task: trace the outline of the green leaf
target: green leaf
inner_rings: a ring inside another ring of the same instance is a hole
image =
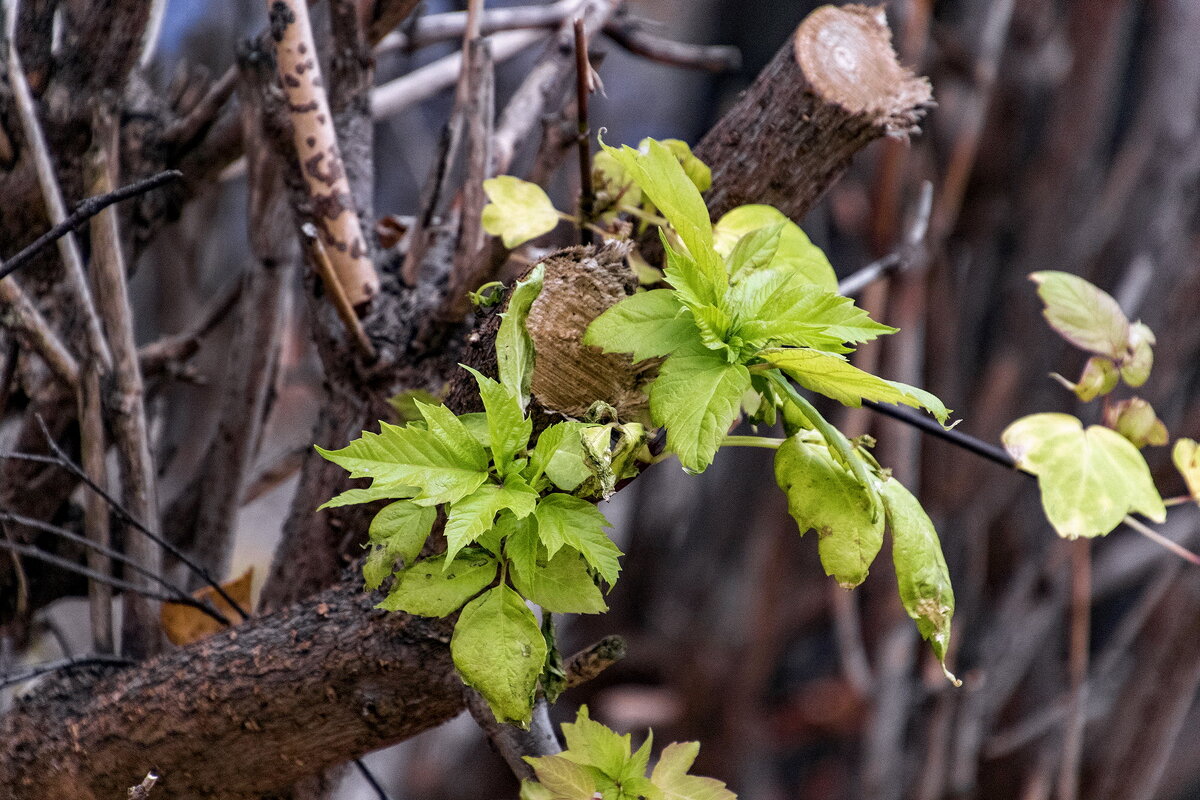
[[[663,356],[699,338],[699,333],[693,320],[671,290],[660,289],[635,294],[610,307],[589,325],[583,340],[586,345],[600,347],[606,352],[622,352],[632,354],[634,361]]]
[[[535,447],[531,454],[528,472],[531,482],[535,482],[543,473],[557,488],[567,492],[573,491],[592,476],[592,471],[585,462],[579,433],[590,426],[585,423],[567,421],[554,424],[544,430],[539,436]]]
[[[884,518],[878,505],[878,495],[866,490],[853,475],[833,460],[825,446],[806,442],[796,435],[785,441],[775,453],[775,480],[787,496],[789,511],[802,533],[815,528],[819,537],[819,554],[827,575],[833,576],[842,587],[851,588],[862,583],[882,545]]]
[[[397,560],[401,560],[405,567],[412,565],[422,549],[436,518],[436,508],[419,505],[403,500],[386,506],[376,514],[369,526],[369,541],[372,547],[362,569],[367,590],[377,589],[386,578],[392,574]]]
[[[607,607],[579,552],[568,546],[561,547],[553,558],[547,558],[545,549],[531,525],[507,539],[506,552],[512,567],[510,574],[515,587],[521,595],[548,611],[556,613],[600,613],[606,611]]]
[[[507,387],[485,376],[471,367],[460,365],[469,371],[476,379],[485,410],[488,426],[488,436],[492,453],[492,459],[501,474],[505,474],[517,453],[525,448],[532,433],[532,421],[526,417],[516,395]]]
[[[656,206],[671,225],[686,247],[698,270],[712,287],[722,288],[728,283],[723,261],[712,248],[712,227],[707,208],[698,190],[670,149],[655,140],[647,140],[644,153],[627,146],[620,149],[612,148],[601,142],[601,146],[620,163],[642,190],[643,194]]]
[[[620,735],[598,722],[591,720],[587,706],[581,706],[574,723],[565,723],[560,727],[567,745],[562,756],[580,765],[593,767],[612,779],[624,774],[627,763],[632,759],[632,737],[628,734]]]
[[[522,781],[521,794],[522,800],[592,800],[596,792],[596,781],[592,775],[585,767],[574,762],[562,755],[553,755],[540,757],[523,757],[533,768],[538,782]]]
[[[428,428],[394,426],[382,421],[380,434],[365,431],[361,437],[340,450],[332,451],[317,447],[322,456],[349,471],[352,478],[374,478],[377,484],[401,484],[418,490],[414,501],[423,506],[455,501],[475,491],[487,478],[488,455],[459,420],[442,407],[422,405],[418,400],[417,405],[428,421],[435,420]]]
[[[848,406],[859,407],[864,399],[883,403],[902,404],[916,408],[925,408],[944,425],[950,411],[930,393],[896,382],[887,381],[857,368],[837,355],[809,349],[771,349],[759,352],[760,357],[783,371],[807,389],[822,394]]]
[[[780,222],[750,231],[740,238],[725,260],[732,280],[735,284],[743,271],[748,273],[766,268],[774,258],[779,246],[780,237],[785,224]]]
[[[496,350],[499,380],[518,401],[522,412],[527,407],[535,359],[535,349],[533,341],[525,325],[532,305],[540,294],[544,283],[544,264],[539,263],[521,280],[517,282],[510,294],[506,311],[501,314],[502,319],[496,338]]]
[[[474,493],[451,504],[445,527],[445,536],[447,544],[447,554],[452,558],[464,547],[477,539],[492,526],[497,514],[504,509],[511,510],[518,519],[533,513],[539,495],[518,476],[509,474],[504,485],[489,483],[482,486]]]
[[[488,427],[488,418],[486,414],[482,412],[473,412],[460,415],[457,416],[459,420],[469,432],[471,435],[482,447],[490,449],[491,445],[489,428]]]
[[[462,555],[448,562],[444,554],[419,562],[397,574],[397,582],[387,597],[376,606],[381,609],[431,617],[441,617],[451,614],[495,580],[498,567],[495,558],[475,550],[473,555]]]
[[[375,481],[370,487],[346,490],[318,507],[318,510],[372,502],[383,499],[397,499],[411,497],[418,494],[420,490],[415,487],[400,484]]]
[[[750,385],[750,375],[744,365],[728,363],[721,353],[694,346],[668,357],[650,389],[650,411],[655,424],[667,428],[667,443],[672,452],[676,453],[684,467],[694,472],[701,472],[709,466],[723,438],[739,415],[741,397]]]
[[[916,624],[923,638],[930,642],[935,654],[943,666],[951,634],[951,625],[955,602],[949,575],[936,530],[918,500],[897,480],[890,478],[880,487],[892,540],[893,558],[902,604]],[[946,670],[946,676],[957,684],[957,679]]]
[[[843,342],[861,343],[894,333],[898,330],[872,320],[867,312],[854,304],[853,300],[793,279],[774,285],[774,292],[762,301],[753,314],[742,312],[742,317],[747,320],[737,333],[744,339],[762,346],[772,343],[793,346],[805,346],[837,351]]]
[[[1082,349],[1120,361],[1125,356],[1130,334],[1129,322],[1115,299],[1084,279],[1068,273],[1057,271],[1033,272],[1029,277],[1038,286],[1037,291],[1045,305],[1044,316],[1054,330],[1069,342]]]
[[[1200,504],[1200,448],[1195,440],[1188,438],[1182,438],[1177,440],[1172,452],[1172,461],[1184,479],[1191,498]]]
[[[602,150],[593,156],[593,181],[598,207],[606,209],[601,218],[615,217],[619,212],[619,204],[635,208],[641,205],[642,201],[641,191],[619,161],[608,152]]]
[[[1138,387],[1144,384],[1148,378],[1153,365],[1153,347],[1156,343],[1156,339],[1151,329],[1139,321],[1130,326],[1128,345],[1129,351],[1120,368],[1122,378],[1130,387]]]
[[[771,206],[754,204],[736,207],[722,216],[713,227],[714,247],[722,257],[729,257],[739,241],[750,232],[777,224],[783,224],[777,250],[763,268],[785,268],[796,275],[801,283],[814,284],[830,292],[835,292],[837,288],[836,274],[822,250],[811,243],[806,234],[780,211]],[[735,282],[746,276],[731,268],[731,279]]]
[[[1105,425],[1113,429],[1128,440],[1139,450],[1147,445],[1162,446],[1167,444],[1169,437],[1165,424],[1159,419],[1150,403],[1141,398],[1133,397],[1106,406],[1104,413]]]
[[[1082,402],[1088,402],[1099,396],[1106,395],[1115,389],[1120,379],[1120,372],[1112,360],[1101,356],[1093,356],[1088,359],[1078,382],[1074,384],[1060,375],[1051,373],[1051,377],[1074,393]]]
[[[687,775],[688,771],[692,766],[699,751],[699,742],[686,742],[684,743],[673,743],[664,748],[650,778],[651,782],[662,791],[663,800],[736,800],[736,794],[729,790],[723,782],[712,778]]]
[[[565,544],[577,550],[587,562],[610,586],[615,584],[620,570],[619,559],[621,552],[602,530],[609,524],[603,514],[592,504],[579,498],[560,493],[553,493],[540,500],[535,512],[538,524],[538,536],[552,559]]]
[[[546,657],[547,648],[535,617],[517,593],[504,584],[493,588],[469,603],[463,610],[455,627],[450,646],[453,660],[464,682],[481,693],[499,722],[512,721],[524,727],[528,725],[539,675]]]
[[[707,191],[712,185],[711,170],[705,163],[695,156],[687,143],[678,139],[663,139],[656,142],[669,150],[677,159],[687,176],[701,193]],[[650,142],[656,141],[650,138],[645,138],[639,142],[639,150],[644,152],[648,149]]]
[[[417,409],[415,401],[419,400],[427,404],[436,404],[442,401],[428,391],[418,389],[401,392],[389,398],[387,402],[395,411],[400,421],[406,424],[415,420],[422,419]]]
[[[508,175],[503,175],[483,181],[483,188],[490,202],[482,210],[482,226],[487,233],[501,237],[505,247],[511,249],[552,230],[558,224],[559,215],[545,191],[537,185]]]
[[[1135,446],[1115,431],[1093,425],[1085,430],[1078,419],[1067,414],[1041,413],[1018,419],[1003,432],[1001,440],[1020,468],[1037,476],[1044,509],[1051,523],[1060,536],[1070,539],[1105,535],[1115,528],[1127,513],[1138,512],[1157,522],[1165,521],[1165,508],[1144,459]]]

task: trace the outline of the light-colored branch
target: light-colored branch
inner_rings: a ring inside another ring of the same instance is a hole
[[[9,46],[8,51],[8,78],[26,142],[33,158],[43,198],[51,223],[59,225],[69,217],[48,148],[37,117],[36,106],[28,87],[16,48]],[[104,370],[111,368],[112,358],[86,278],[78,243],[71,232],[56,241],[64,264],[67,281],[80,306],[90,355],[97,359]]]
[[[276,0],[269,3],[272,36],[275,42],[279,76],[291,116],[295,150],[311,199],[313,219],[340,283],[352,306],[361,310],[380,291],[379,277],[372,262],[340,154],[328,101],[323,85],[306,4],[303,0]]]
[[[501,31],[541,29],[557,27],[570,17],[581,4],[582,0],[559,0],[554,3],[547,5],[489,9],[480,14],[478,27],[480,35],[487,36]],[[397,50],[410,50],[437,43],[462,38],[467,28],[467,11],[421,15],[408,31],[391,31],[376,47],[376,54],[382,54]]]
[[[85,368],[80,389],[76,394],[80,430],[82,467],[91,479],[99,485],[107,485],[106,442],[100,379],[96,363],[89,362]],[[111,540],[109,509],[100,496],[90,492],[84,496],[84,528],[87,540],[94,546],[87,553],[87,564],[93,572],[107,576],[112,574],[110,558],[106,553]],[[89,617],[93,648],[98,653],[110,654],[114,652],[112,604],[112,587],[101,581],[88,580]]]
[[[40,356],[67,388],[77,392],[80,381],[80,369],[77,361],[18,283],[16,277],[11,276],[0,280],[0,299],[3,303],[0,319],[17,334],[26,345]]]
[[[113,380],[106,406],[111,417],[124,500],[131,513],[148,525],[158,525],[157,472],[152,459],[149,431],[145,414],[144,393],[126,280],[127,271],[115,207],[111,207],[98,214],[91,224],[92,265],[97,298],[113,355]],[[120,128],[115,105],[103,102],[96,114],[93,129],[93,146],[85,167],[93,194],[111,193],[117,181]],[[158,652],[161,640],[157,605],[144,598],[128,598],[124,607],[122,649],[126,655],[140,659]],[[142,569],[157,575],[161,570],[161,552],[152,543],[128,530],[125,539],[125,551]],[[144,578],[130,578],[136,583],[145,585]]]

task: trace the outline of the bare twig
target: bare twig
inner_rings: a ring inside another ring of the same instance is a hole
[[[112,417],[112,429],[123,490],[123,498],[134,516],[151,522],[158,519],[157,471],[153,462],[145,409],[143,384],[134,336],[132,315],[126,282],[127,270],[115,208],[107,208],[99,213],[90,227],[93,272],[97,302],[112,353],[113,377],[111,392],[105,405]],[[114,99],[98,105],[93,126],[93,147],[85,167],[92,189],[101,196],[110,195],[117,180],[120,128]],[[137,599],[124,605],[122,647],[129,656],[144,657],[155,654],[160,647],[160,628],[157,607]],[[161,568],[161,552],[142,537],[126,536],[125,549],[130,558],[150,572],[157,574]]]
[[[20,684],[50,673],[78,666],[86,666],[94,664],[106,664],[124,666],[132,665],[136,662],[121,656],[98,654],[92,656],[67,658],[37,665],[21,673],[10,675],[0,674],[0,689]]]
[[[588,42],[582,19],[576,18],[573,25],[576,77],[577,142],[580,183],[579,207],[581,220],[580,230],[581,244],[590,245],[593,240],[593,232],[588,226],[593,214],[594,202],[594,193],[592,185],[589,120],[589,96],[593,89],[590,65],[587,52]]]
[[[294,147],[311,200],[313,219],[343,292],[354,308],[363,310],[380,289],[379,277],[371,260],[342,160],[327,96],[324,90],[306,3],[301,0],[278,0],[269,4],[271,33],[275,43],[279,76],[292,119]]]
[[[579,6],[582,0],[559,0],[549,5],[488,9],[479,14],[478,29],[480,35],[487,36],[501,31],[558,28]],[[408,30],[390,32],[377,46],[376,53],[380,54],[395,50],[411,50],[437,43],[461,38],[467,29],[468,15],[466,11],[421,15]]]
[[[77,391],[80,381],[80,370],[78,362],[28,296],[21,288],[14,276],[0,281],[0,299],[4,304],[4,310],[0,317],[28,347],[39,355],[58,379],[70,390]]]
[[[182,177],[182,173],[177,170],[167,170],[102,195],[88,198],[78,204],[70,214],[12,257],[0,265],[0,280],[23,266],[46,247],[78,228],[105,209],[112,205],[144,194]]]
[[[1176,555],[1192,564],[1200,566],[1200,556],[1187,549],[1146,525],[1131,515],[1126,515],[1123,520],[1124,523],[1142,535]]]
[[[739,49],[731,46],[706,46],[679,42],[661,37],[647,29],[647,22],[625,14],[620,14],[602,28],[605,34],[624,49],[634,54],[658,63],[713,73],[721,73],[734,71],[740,68],[742,61]]]
[[[338,277],[316,227],[310,223],[304,223],[301,228],[310,260],[321,279],[339,316],[356,347],[367,361],[374,361],[377,356],[373,346]]]
[[[94,362],[86,366],[77,396],[77,402],[81,444],[81,459],[83,468],[98,485],[108,484],[107,451],[99,373]],[[105,552],[111,539],[109,510],[103,500],[93,493],[88,493],[84,499],[84,527],[88,541],[95,547],[87,553],[87,563],[94,572],[106,575],[111,574],[111,565]],[[89,581],[88,588],[89,611],[93,648],[97,653],[112,653],[114,649],[111,588],[102,582]]]
[[[232,66],[210,85],[204,96],[183,116],[172,123],[163,134],[161,140],[164,144],[176,147],[184,147],[200,138],[215,121],[223,107],[233,94],[237,86],[238,72],[236,66]]]
[[[1071,689],[1063,739],[1063,749],[1057,787],[1059,800],[1075,800],[1078,796],[1088,689],[1087,680],[1089,657],[1091,603],[1091,541],[1085,537],[1069,543],[1071,570],[1070,639],[1068,663]]]
[[[199,350],[203,339],[225,319],[235,306],[242,293],[243,283],[239,280],[232,280],[215,298],[209,305],[202,309],[191,328],[182,332],[168,335],[140,347],[138,354],[142,375],[150,375],[164,371],[171,365],[186,361]]]

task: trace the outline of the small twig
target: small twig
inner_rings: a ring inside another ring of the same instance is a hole
[[[141,195],[182,177],[182,173],[177,170],[167,170],[102,195],[88,198],[79,203],[67,217],[44,233],[0,266],[0,279],[6,277],[27,263],[42,250],[70,232],[78,228],[109,206]]]
[[[622,15],[604,25],[603,32],[616,43],[629,52],[658,63],[719,74],[738,70],[742,63],[741,53],[738,48],[730,46],[707,46],[678,42],[661,37],[647,30],[643,21],[630,16]]]
[[[0,299],[4,305],[3,317],[13,330],[49,367],[51,371],[72,393],[77,392],[80,380],[80,370],[78,362],[14,277],[0,280]]]
[[[148,800],[151,790],[153,789],[159,778],[158,774],[154,771],[149,771],[140,784],[132,787],[128,790],[128,800]]]
[[[898,252],[893,252],[871,263],[848,276],[839,282],[837,288],[838,293],[845,296],[853,296],[881,277],[896,271],[904,264]]]
[[[574,35],[576,78],[577,141],[580,182],[579,210],[582,223],[580,229],[581,244],[586,246],[592,244],[594,236],[592,230],[585,224],[591,221],[594,207],[594,192],[592,183],[589,120],[589,97],[592,90],[591,68],[588,58],[588,40],[582,19],[576,18],[573,23]]]
[[[339,317],[360,353],[368,361],[374,361],[377,356],[374,348],[350,300],[346,294],[315,225],[311,223],[305,223],[300,227],[305,239],[306,250],[324,285],[337,312]]]
[[[884,404],[864,399],[863,405],[879,413],[900,421],[1000,465],[1012,469],[1018,469],[1017,461],[1002,448],[954,429],[946,430],[935,420],[890,404]]]
[[[164,132],[161,140],[163,144],[181,148],[193,142],[203,135],[217,118],[221,109],[233,94],[237,87],[238,71],[237,66],[232,66],[210,85],[204,96],[183,116],[171,124]]]
[[[930,181],[925,181],[922,185],[912,220],[905,232],[903,240],[897,250],[871,263],[848,276],[838,283],[837,292],[845,296],[851,296],[856,294],[879,278],[925,263],[923,255],[927,247],[926,240],[932,209],[933,189]]]
[[[544,29],[557,27],[578,8],[581,0],[561,0],[550,5],[487,9],[479,15],[478,24],[479,35],[487,36],[502,31],[525,29]],[[463,11],[424,15],[417,18],[409,30],[389,33],[375,49],[377,55],[396,50],[412,50],[441,42],[462,38],[468,26],[468,13]]]
[[[1200,556],[1187,549],[1141,522],[1131,515],[1126,515],[1123,520],[1124,523],[1142,535],[1183,559],[1195,565],[1200,566]]]
[[[379,800],[392,800],[376,777],[360,758],[356,758],[352,760],[361,775],[375,793]]]
[[[123,666],[129,666],[137,662],[121,656],[102,654],[98,654],[90,656],[66,658],[37,665],[24,672],[13,675],[0,675],[0,689],[20,684],[49,673],[77,666],[85,666],[95,664],[107,664]]]
[[[610,635],[596,642],[571,656],[565,660],[564,669],[568,688],[574,688],[592,680],[609,667],[626,657],[627,651],[626,641],[620,636]]]
[[[195,323],[190,329],[163,337],[140,347],[138,353],[141,370],[144,375],[161,372],[170,364],[187,360],[199,350],[203,339],[225,319],[236,305],[243,291],[243,280],[232,280],[224,290],[216,295],[216,299],[201,311]]]
[[[122,580],[96,571],[70,560],[42,550],[34,546],[4,540],[0,540],[0,548],[50,564],[119,590],[161,602],[175,603],[192,607],[206,614],[224,626],[230,626],[231,622],[219,611],[208,602],[198,600],[178,590],[167,593],[163,593],[148,589],[143,585]]]
[[[1078,794],[1088,691],[1087,682],[1089,658],[1091,603],[1092,590],[1091,539],[1083,538],[1068,543],[1071,559],[1070,643],[1069,652],[1070,693],[1063,739],[1063,749],[1058,782],[1058,800],[1076,800]]]
[[[89,363],[85,368],[77,396],[77,409],[80,431],[82,467],[98,485],[108,484],[107,446],[100,378],[95,363]],[[87,565],[94,571],[106,575],[111,574],[111,563],[102,553],[111,540],[111,518],[108,508],[101,498],[89,492],[84,498],[84,529],[88,541],[97,547],[87,553]],[[96,652],[109,653],[114,651],[112,600],[111,588],[99,582],[89,581],[88,592],[89,611],[93,648]]]

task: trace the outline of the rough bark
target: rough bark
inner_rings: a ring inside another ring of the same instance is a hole
[[[0,760],[0,784],[24,800],[58,797],[104,800],[120,796],[152,768],[162,776],[159,791],[176,800],[246,800],[290,785],[301,778],[442,723],[463,708],[462,687],[450,664],[448,623],[373,610],[376,599],[354,582],[329,590],[274,615],[252,620],[231,630],[137,666],[91,681],[81,675],[55,684],[19,702],[0,727],[5,756]]]
[[[930,83],[900,66],[891,45],[891,35],[882,9],[849,4],[842,7],[824,6],[808,16],[729,113],[720,120],[695,148],[696,155],[712,167],[713,185],[705,197],[714,218],[739,205],[758,202],[773,205],[795,220],[801,218],[849,164],[851,157],[872,141],[885,135],[906,137],[913,132],[933,100]]]

